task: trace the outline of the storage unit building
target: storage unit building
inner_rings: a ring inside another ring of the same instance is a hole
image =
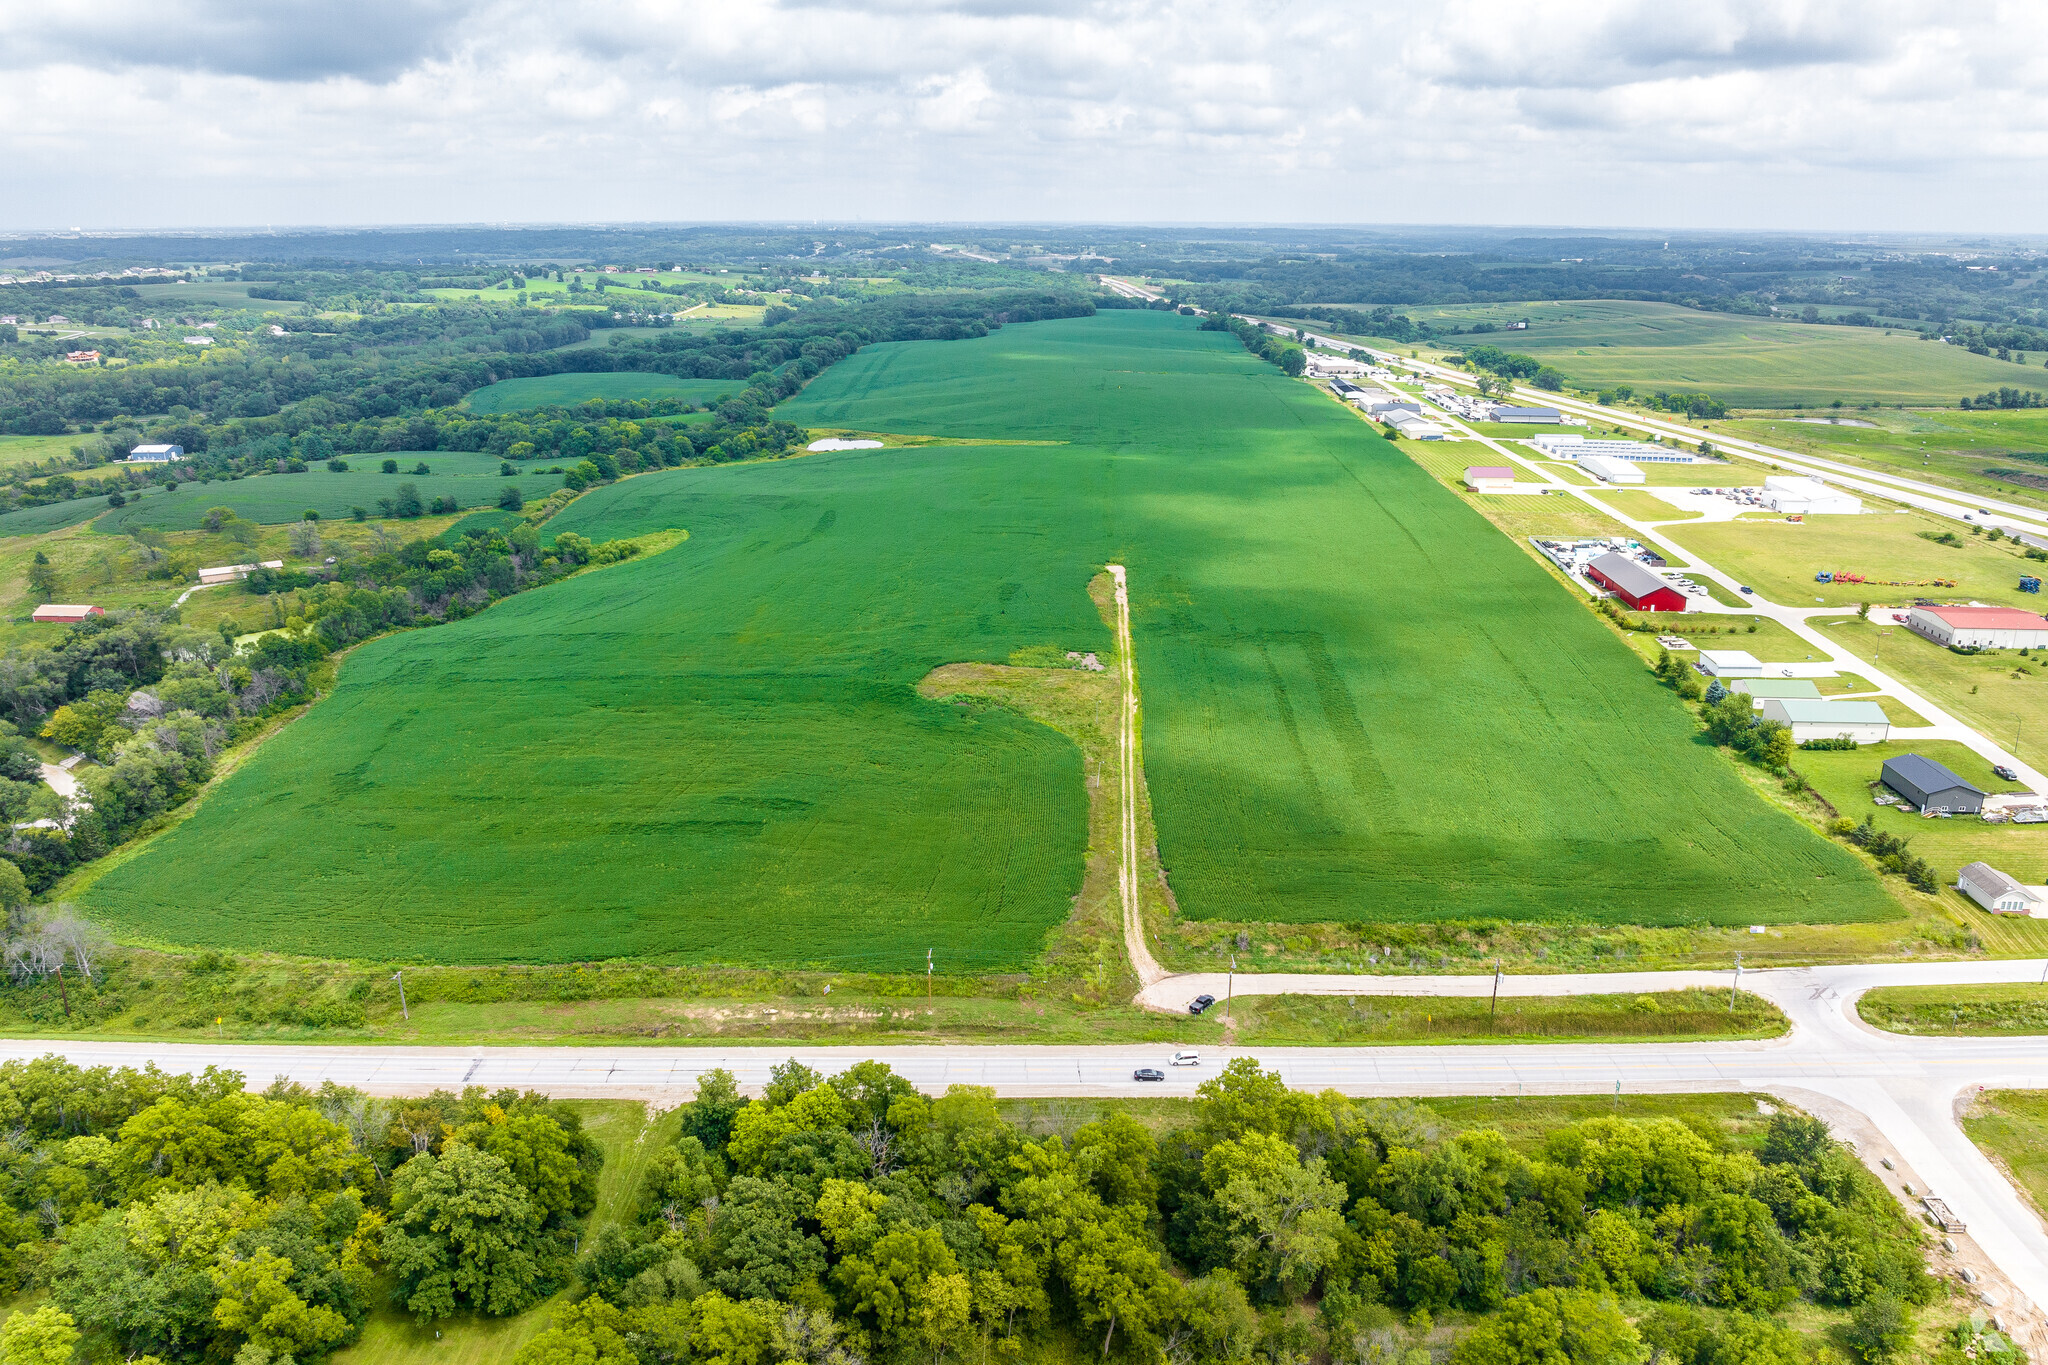
[[[1645,476],[1640,468],[1626,460],[1596,455],[1588,455],[1578,459],[1579,466],[1599,479],[1612,484],[1644,484]]]
[[[1590,561],[1584,571],[1587,578],[1610,592],[1633,609],[1647,611],[1682,612],[1688,609],[1689,598],[1685,593],[1632,557],[1618,552],[1609,552]]]
[[[1501,466],[1478,466],[1465,468],[1464,480],[1468,487],[1476,492],[1496,492],[1511,490],[1515,481],[1513,468]]]
[[[1766,506],[1786,514],[1855,514],[1861,511],[1860,499],[1809,477],[1786,476],[1766,476],[1762,499]]]
[[[32,614],[32,621],[39,623],[71,623],[83,620],[90,616],[104,615],[104,610],[97,605],[74,604],[45,604],[37,607]]]
[[[1635,462],[1691,464],[1697,462],[1694,456],[1677,448],[1650,443],[1616,439],[1589,438],[1573,433],[1546,433],[1530,438],[1529,442],[1550,457],[1577,461],[1590,454],[1625,459]]]
[[[1862,744],[1882,743],[1888,738],[1890,722],[1879,704],[1870,700],[1766,698],[1761,707],[1763,718],[1789,725],[1794,742],[1847,738]]]
[[[2034,915],[2044,902],[2037,892],[1984,862],[1978,861],[1965,865],[1959,872],[1956,887],[1985,909],[1998,914]]]
[[[1741,677],[1762,677],[1763,664],[1744,650],[1702,650],[1695,666],[1708,675],[1726,679]]]
[[[1964,780],[1941,764],[1918,754],[1905,754],[1885,761],[1881,770],[1881,780],[1896,793],[1921,810],[1947,811],[1951,813],[1977,813],[1981,811],[1985,792]]]
[[[2048,618],[2018,608],[1988,607],[1916,606],[1910,612],[1906,623],[1909,628],[1940,645],[1988,648],[2034,648],[2048,645]]]

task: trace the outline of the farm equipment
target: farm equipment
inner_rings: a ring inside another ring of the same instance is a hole
[[[1829,583],[1833,581],[1833,576],[1830,572],[1824,571],[1816,572],[1815,581],[1821,583]]]
[[[2041,582],[2040,578],[2031,576],[2022,576],[2019,580],[2018,589],[2023,592],[2036,594],[2040,592]]]

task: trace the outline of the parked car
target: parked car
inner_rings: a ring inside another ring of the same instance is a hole
[[[1215,1003],[1215,996],[1205,993],[1198,996],[1189,1003],[1188,1010],[1191,1015],[1200,1015]]]
[[[1739,591],[1744,594],[1753,594],[1754,591],[1752,587],[1745,585],[1739,587]]]
[[[1133,1076],[1134,1081],[1143,1082],[1163,1082],[1166,1074],[1161,1070],[1154,1068],[1139,1068],[1134,1071]]]
[[[2003,765],[1994,765],[1993,771],[2000,778],[2007,781],[2020,781],[2019,774],[2009,766]]]
[[[1185,1050],[1175,1052],[1169,1064],[1176,1067],[1185,1066],[1200,1066],[1200,1059],[1197,1052]]]

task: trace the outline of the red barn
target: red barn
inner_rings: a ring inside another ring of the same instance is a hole
[[[31,617],[35,623],[73,623],[94,615],[104,615],[104,609],[95,605],[71,604],[47,604],[37,607]]]
[[[1687,610],[1688,598],[1686,594],[1636,560],[1618,552],[1610,552],[1591,561],[1584,570],[1586,576],[1636,610],[1682,612]]]

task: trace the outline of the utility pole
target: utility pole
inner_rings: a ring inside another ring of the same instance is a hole
[[[1737,991],[1742,973],[1742,954],[1738,951],[1735,955],[1734,977],[1731,986],[1729,1009],[1730,1014],[1734,1012]]]
[[[406,1021],[409,1022],[409,1008],[406,1002],[402,979],[402,969],[394,972],[393,980],[397,982],[401,1000],[402,1013]]]
[[[1502,978],[1502,966],[1501,959],[1496,958],[1496,971],[1494,979],[1490,1014],[1490,1018],[1497,1018],[1498,996]]]
[[[1232,952],[1230,962],[1230,969],[1227,979],[1226,1012],[1226,1021],[1229,1020],[1234,1002],[1234,988],[1235,956]],[[2044,972],[2044,980],[2048,980],[2048,972]]]
[[[928,1007],[931,1002],[932,996],[933,950],[928,948],[927,963]]]

